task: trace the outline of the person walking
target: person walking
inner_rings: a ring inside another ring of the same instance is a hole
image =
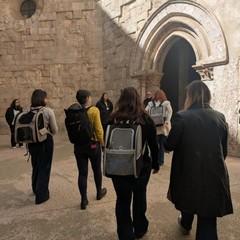
[[[17,143],[15,141],[15,119],[17,115],[18,114],[22,112],[23,110],[22,106],[20,104],[20,100],[18,99],[13,99],[13,100],[9,108],[8,107],[5,114],[5,118],[9,126],[11,134],[11,146],[12,148],[16,148]],[[19,143],[19,147],[23,147],[23,144],[21,143]]]
[[[100,111],[100,115],[102,126],[105,134],[106,131],[108,118],[111,113],[113,110],[113,105],[111,101],[109,100],[108,95],[107,93],[103,93],[100,100],[97,102],[96,106],[99,110]]]
[[[78,180],[78,185],[81,196],[81,200],[80,209],[85,210],[89,202],[87,195],[87,187],[88,165],[88,160],[90,160],[92,168],[94,174],[94,178],[96,189],[97,194],[96,195],[96,200],[101,200],[105,196],[107,192],[107,188],[102,188],[102,181],[101,158],[101,148],[104,144],[103,135],[103,130],[101,122],[99,110],[97,107],[91,106],[92,102],[91,93],[86,90],[78,90],[76,94],[76,98],[79,104],[87,109],[87,114],[94,131],[93,137],[91,141],[87,143],[83,144],[74,144],[74,152],[76,159],[79,173]]]
[[[147,195],[147,186],[150,176],[152,168],[153,175],[159,171],[158,158],[158,147],[155,124],[143,107],[140,96],[136,89],[132,87],[128,87],[123,90],[119,99],[116,105],[116,110],[109,116],[109,123],[111,124],[129,121],[134,122],[141,125],[142,129],[142,143],[147,142],[148,147],[145,148],[145,152],[143,154],[143,167],[138,177],[130,176],[111,176],[111,177],[117,198],[115,210],[117,223],[117,231],[119,240],[130,240],[143,237],[148,230],[149,223],[146,216],[147,204],[146,193]],[[132,217],[131,214],[131,202],[132,204]],[[149,152],[150,148],[151,155]]]
[[[32,170],[32,189],[35,196],[35,204],[40,204],[46,202],[50,198],[49,187],[50,176],[53,156],[54,144],[53,139],[53,135],[57,133],[58,129],[54,112],[50,107],[46,107],[47,101],[47,93],[41,89],[37,89],[33,91],[31,99],[31,110],[37,110],[43,107],[43,114],[45,127],[49,132],[45,141],[36,143],[28,143],[29,152],[31,156]]]
[[[163,90],[159,89],[157,89],[157,91],[155,93],[154,99],[148,103],[147,107],[145,109],[151,116],[151,108],[155,107],[157,108],[161,106],[162,106],[163,110],[163,116],[164,120],[163,124],[159,125],[156,125],[157,129],[157,135],[159,147],[159,158],[158,162],[161,167],[164,163],[164,147],[163,145],[164,141],[168,135],[171,128],[171,120],[170,122],[172,115],[172,109],[170,101],[168,101],[166,96]]]
[[[187,86],[187,91],[185,103],[185,110],[178,112],[174,118],[172,128],[164,145],[166,151],[173,151],[168,199],[175,205],[175,208],[181,212],[178,221],[181,229],[184,234],[190,234],[195,213],[197,216],[197,223],[196,240],[218,240],[217,229],[217,217],[221,217],[233,213],[229,182],[229,178],[225,160],[227,153],[228,126],[223,114],[210,108],[211,93],[206,84],[201,81],[195,81]]]

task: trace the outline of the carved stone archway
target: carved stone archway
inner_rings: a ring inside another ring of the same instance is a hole
[[[158,77],[163,75],[162,71],[165,58],[169,50],[180,37],[183,38],[190,43],[194,51],[196,58],[196,63],[193,67],[199,74],[202,80],[214,80],[214,66],[217,66],[227,64],[229,60],[226,41],[220,25],[215,16],[208,10],[194,1],[188,0],[180,0],[178,1],[170,1],[161,6],[150,18],[146,23],[141,32],[138,38],[136,48],[133,52],[131,58],[131,68],[130,66],[131,77],[139,79],[142,89],[142,93],[145,91],[144,88],[159,85],[160,78]]]

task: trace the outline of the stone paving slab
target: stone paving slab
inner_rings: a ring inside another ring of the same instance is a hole
[[[108,190],[107,196],[100,201],[96,201],[96,194],[92,172],[89,165],[88,191],[89,205],[85,211],[80,210],[80,197],[77,185],[77,168],[75,159],[73,153],[73,148],[64,135],[59,134],[56,138],[55,143],[55,149],[50,182],[50,200],[40,205],[34,205],[34,196],[31,191],[31,164],[24,155],[27,151],[24,149],[11,149],[9,146],[9,136],[0,135],[0,240],[7,240],[117,240],[115,214],[114,210],[116,198],[114,190],[110,179],[103,177],[103,184]],[[149,232],[141,239],[146,240],[195,240],[196,222],[195,220],[192,231],[189,236],[182,236],[178,228],[177,221],[178,213],[173,206],[166,198],[166,194],[169,181],[169,175],[171,159],[171,154],[166,154],[166,162],[159,173],[151,176],[150,182],[148,186],[148,208],[147,215],[150,223],[149,228]],[[240,158],[227,157],[227,161],[231,182],[231,188],[234,207],[234,214],[219,219],[218,224],[219,240],[240,240]]]

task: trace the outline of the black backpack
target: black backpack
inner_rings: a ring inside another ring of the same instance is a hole
[[[69,139],[72,144],[82,144],[90,142],[93,136],[93,128],[90,122],[88,117],[87,112],[90,108],[86,108],[77,103],[71,105],[68,109],[64,109],[66,117],[65,120],[65,124]]]

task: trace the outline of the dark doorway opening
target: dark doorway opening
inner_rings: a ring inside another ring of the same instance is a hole
[[[161,89],[165,92],[168,99],[171,103],[173,110],[173,115],[184,107],[185,95],[185,89],[188,84],[195,80],[201,80],[199,75],[192,66],[196,64],[196,59],[195,54],[190,44],[183,38],[179,38],[179,40],[172,46],[167,55],[163,67],[163,72],[164,74],[160,84]]]

